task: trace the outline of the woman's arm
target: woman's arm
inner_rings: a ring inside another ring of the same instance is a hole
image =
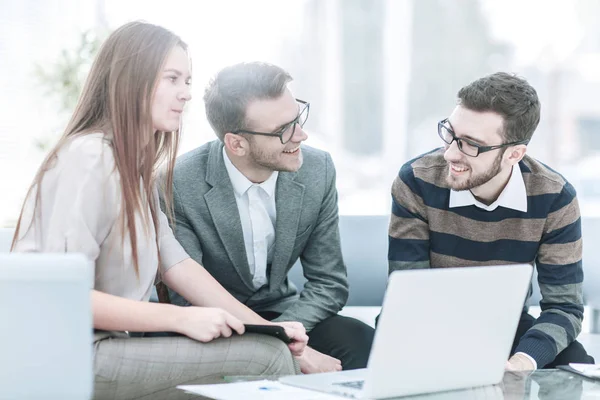
[[[92,290],[91,295],[94,327],[95,329],[140,332],[158,332],[163,331],[180,333],[189,337],[203,342],[207,342],[221,336],[230,337],[234,331],[240,334],[244,333],[244,327],[241,321],[223,310],[214,308],[185,307],[131,300]]]
[[[187,258],[170,268],[163,275],[163,280],[165,284],[177,292],[194,305],[205,307],[217,307],[225,309],[245,323],[250,324],[270,324],[270,322],[264,319],[236,299],[215,279],[207,272],[205,268],[196,262],[191,258]]]
[[[302,324],[297,322],[290,322],[274,323],[264,319],[236,299],[198,263],[191,258],[187,258],[168,269],[162,276],[164,283],[188,300],[192,305],[203,307],[217,307],[225,310],[247,324],[279,325],[285,328],[287,334],[293,341],[289,347],[293,354],[301,355],[308,341],[308,337]]]
[[[101,292],[93,289],[91,293],[94,327],[95,329],[122,331],[145,332],[171,331],[175,332],[178,324],[177,322],[180,317],[180,311],[177,306],[137,301],[123,298]]]

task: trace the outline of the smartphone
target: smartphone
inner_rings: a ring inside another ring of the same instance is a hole
[[[245,324],[245,332],[253,333],[257,333],[269,335],[278,338],[284,342],[288,344],[292,342],[291,338],[287,335],[283,327],[274,325],[255,325]]]

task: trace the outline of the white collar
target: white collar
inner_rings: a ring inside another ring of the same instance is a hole
[[[274,195],[278,175],[278,171],[274,171],[268,179],[259,184],[255,184],[249,180],[233,165],[226,152],[223,146],[223,156],[226,168],[235,193],[239,196],[242,196],[251,186],[255,185],[261,187],[270,198]]]
[[[524,212],[527,212],[527,195],[525,185],[519,164],[513,166],[509,180],[507,184],[496,201],[488,206],[477,200],[469,190],[459,191],[451,190],[450,195],[449,207],[452,208],[474,205],[482,209],[489,211],[493,211],[499,206]]]

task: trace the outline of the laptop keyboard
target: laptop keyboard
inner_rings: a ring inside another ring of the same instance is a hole
[[[344,386],[342,387],[347,387],[355,389],[362,390],[364,384],[364,380],[360,380],[356,381],[338,382],[334,383],[334,385],[335,385]]]

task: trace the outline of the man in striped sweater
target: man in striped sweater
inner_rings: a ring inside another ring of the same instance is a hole
[[[523,79],[504,73],[496,73],[470,83],[458,92],[458,104],[450,116],[439,122],[437,131],[445,146],[412,160],[402,167],[392,186],[393,205],[389,233],[389,271],[422,268],[461,267],[518,263],[535,263],[542,296],[541,314],[537,320],[523,311],[511,353],[506,368],[510,370],[530,370],[575,362],[590,363],[595,362],[576,339],[580,331],[583,314],[582,283],[583,279],[581,221],[575,190],[561,175],[526,154],[527,146],[540,120],[540,104],[535,90]]]

